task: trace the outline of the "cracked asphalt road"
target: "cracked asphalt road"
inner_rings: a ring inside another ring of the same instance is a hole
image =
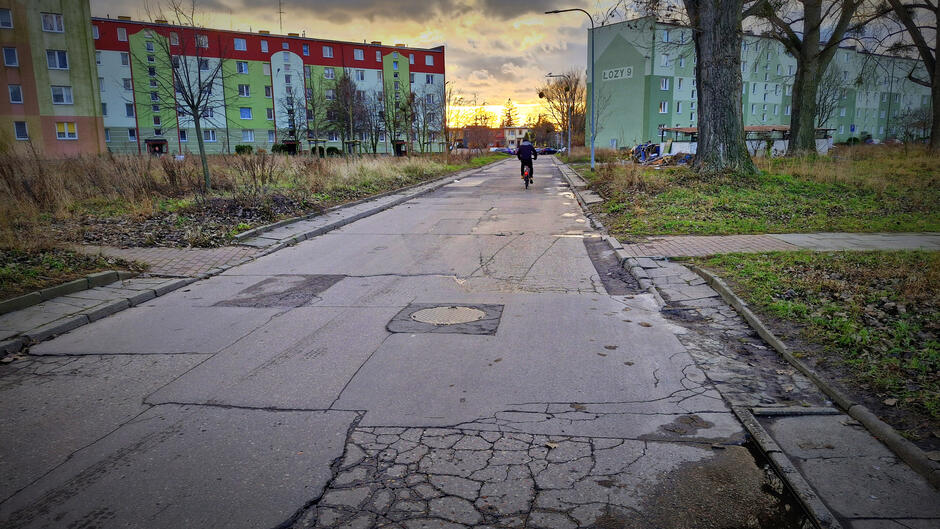
[[[684,345],[686,330],[662,315],[654,299],[611,273],[607,255],[551,161],[537,161],[535,186],[524,192],[513,160],[487,168],[439,190],[46,342],[0,372],[0,515],[5,527],[601,527],[606,528],[713,527],[717,528],[782,527],[783,504],[773,492],[775,483],[742,446],[744,430],[696,360],[707,352]],[[463,332],[467,323],[451,332],[389,332],[388,323],[410,305],[502,305],[495,334]]]

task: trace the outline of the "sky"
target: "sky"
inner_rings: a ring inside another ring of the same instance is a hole
[[[544,82],[546,73],[585,68],[588,19],[581,12],[545,15],[546,10],[578,7],[593,13],[599,12],[614,0],[345,0],[339,1],[283,0],[283,32],[306,32],[306,36],[356,42],[377,40],[387,44],[402,43],[415,47],[446,46],[446,74],[468,101],[490,105],[489,110],[497,111],[510,97],[518,107],[521,118],[538,113],[537,87]],[[266,29],[281,34],[276,0],[195,0],[203,25],[220,29],[251,30]],[[149,20],[147,6],[159,7],[162,0],[90,0],[93,16],[130,16],[135,19]]]

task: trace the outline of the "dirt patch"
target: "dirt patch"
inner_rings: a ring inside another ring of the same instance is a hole
[[[0,249],[0,301],[81,278],[89,274],[106,270],[125,270],[138,272],[147,269],[144,265],[123,260],[119,258],[87,255],[64,249],[27,250]]]

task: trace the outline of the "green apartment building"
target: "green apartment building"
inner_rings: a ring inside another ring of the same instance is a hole
[[[0,66],[0,84],[4,84],[0,98],[0,148],[21,150],[31,148],[46,155],[65,155],[103,152],[105,148],[102,117],[88,0],[0,0],[0,46],[4,55]]]
[[[595,28],[588,33],[588,113],[590,108],[592,70],[596,67],[597,132],[596,145],[600,147],[627,147],[646,141],[661,141],[663,128],[697,126],[697,89],[695,75],[696,60],[690,28],[656,21],[651,16]],[[869,136],[881,141],[899,134],[901,120],[906,113],[930,106],[930,89],[907,80],[908,73],[919,67],[919,61],[860,52],[853,48],[839,48],[821,83],[827,88],[829,113],[821,128],[828,128],[835,142]],[[747,34],[742,44],[743,112],[745,126],[788,126],[790,121],[792,89],[797,61],[785,51],[782,44],[770,38]],[[590,53],[592,41],[595,47],[593,65]]]

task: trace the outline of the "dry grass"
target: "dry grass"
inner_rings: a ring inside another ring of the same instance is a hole
[[[46,248],[58,245],[46,228],[51,220],[87,215],[109,217],[137,217],[150,215],[163,208],[176,208],[203,201],[201,165],[197,157],[191,156],[180,162],[173,158],[125,155],[83,156],[59,159],[42,159],[35,153],[8,153],[0,153],[0,248]],[[265,154],[248,155],[217,155],[209,157],[213,196],[261,199],[273,193],[294,197],[303,201],[319,201],[329,205],[418,182],[465,166],[483,164],[489,157],[429,155],[404,158],[364,156],[360,157],[319,159],[314,157]]]

